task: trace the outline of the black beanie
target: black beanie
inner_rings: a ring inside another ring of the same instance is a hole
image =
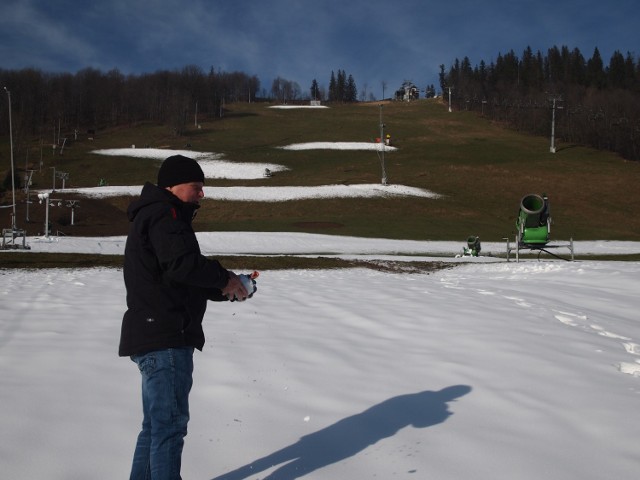
[[[180,155],[174,155],[165,159],[160,168],[158,173],[157,186],[161,188],[171,187],[180,184],[192,182],[200,182],[204,183],[204,174],[198,163],[193,159]]]

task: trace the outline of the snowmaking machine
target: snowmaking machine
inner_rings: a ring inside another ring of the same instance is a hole
[[[570,249],[572,261],[574,258],[573,241],[571,238],[569,244],[549,244],[550,240],[551,220],[549,200],[546,194],[541,195],[535,194],[525,195],[520,202],[520,206],[516,222],[517,231],[515,237],[515,246],[511,246],[507,237],[507,261],[509,261],[509,256],[511,251],[515,250],[516,256],[516,261],[519,261],[519,254],[520,250],[538,251],[538,260],[542,252],[544,252],[556,258],[565,259],[549,251],[549,249],[560,248],[565,247]]]
[[[463,249],[461,255],[456,255],[456,258],[469,256],[472,257],[478,257],[481,250],[481,246],[480,237],[471,235],[467,239],[467,245]]]

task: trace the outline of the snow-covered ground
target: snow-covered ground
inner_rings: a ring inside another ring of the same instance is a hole
[[[408,196],[428,198],[437,198],[441,195],[424,189],[400,185],[367,184],[341,185],[299,186],[271,187],[265,186],[205,187],[204,192],[207,198],[217,200],[275,202],[306,199],[329,198],[365,198],[391,196]],[[197,160],[205,174],[205,178],[248,179],[264,178],[266,169],[272,173],[287,170],[285,166],[269,163],[247,163],[224,160],[224,156],[218,153],[187,150],[175,150],[152,148],[133,148],[126,148],[95,150],[94,154],[110,156],[127,156],[135,158],[162,160],[171,155],[183,155]],[[306,149],[347,150],[380,150],[380,144],[371,142],[313,142],[283,146],[283,149],[299,150]],[[68,188],[63,191],[91,197],[103,197],[129,195],[134,196],[139,194],[142,186],[110,186],[86,188]],[[388,151],[396,148],[387,146]]]
[[[326,109],[330,108],[328,106],[320,105],[274,105],[267,108],[278,109]]]
[[[254,179],[264,177],[265,169],[269,169],[272,173],[287,170],[285,166],[269,163],[235,162],[226,160],[224,155],[212,152],[202,152],[190,150],[175,150],[155,148],[141,148],[131,147],[129,148],[120,148],[95,150],[91,153],[107,156],[124,156],[142,159],[151,159],[161,161],[172,155],[182,155],[196,160],[200,165],[204,173],[206,178],[231,179]]]
[[[269,202],[277,202],[308,199],[335,198],[364,198],[402,196],[408,196],[428,198],[440,198],[438,194],[425,189],[398,185],[366,184],[356,184],[352,185],[324,185],[313,187],[309,186],[259,187],[238,186],[234,187],[204,187],[205,199],[236,201]],[[78,188],[68,188],[59,191],[78,194],[82,196],[97,198],[104,198],[112,196],[138,196],[143,186],[139,186],[113,186]]]
[[[362,479],[366,478],[503,479],[507,480],[636,478],[639,472],[637,407],[640,399],[639,262],[561,261],[519,262],[482,258],[430,274],[395,274],[363,269],[261,271],[256,296],[244,303],[211,304],[205,320],[207,345],[196,357],[195,385],[191,397],[192,418],[183,457],[183,479],[260,479],[276,471],[270,479]],[[52,270],[0,270],[0,461],[3,479],[126,479],[141,415],[138,372],[133,363],[116,355],[125,294],[120,271],[116,269],[60,269]],[[388,254],[419,255],[448,248],[447,242],[409,242],[299,234],[218,233],[199,235],[205,253],[340,253],[346,257],[388,258]],[[121,252],[124,239],[60,239],[56,241],[29,239],[33,250]],[[600,254],[638,248],[635,243],[593,242]]]
[[[454,259],[454,255],[461,254],[466,243],[464,238],[459,241],[421,241],[368,238],[305,233],[279,232],[196,232],[202,251],[205,255],[315,255],[332,256],[387,257],[399,260],[432,260],[434,256],[449,256],[448,261],[472,261],[476,262],[505,261],[491,256],[506,254],[506,242],[482,242],[481,258],[472,258]],[[122,236],[104,237],[79,237],[67,236],[46,238],[41,236],[27,238],[27,243],[33,252],[68,253],[123,254],[126,237]],[[574,241],[574,250],[576,255],[613,255],[640,254],[640,242],[602,241]],[[559,248],[553,252],[568,257],[570,252],[568,248]],[[567,245],[569,242],[553,241],[550,245]]]
[[[276,202],[307,199],[330,198],[363,198],[401,196],[410,196],[428,198],[438,198],[439,195],[429,190],[399,185],[365,184],[356,184],[352,185],[325,185],[313,187],[305,186],[267,187],[269,186],[255,187],[240,186],[234,187],[204,187],[205,199],[236,201],[267,202]],[[97,198],[115,196],[138,196],[143,186],[104,186],[106,187],[68,188],[63,191],[69,193],[74,193],[84,196]]]
[[[366,150],[379,151],[384,150],[388,152],[392,152],[397,150],[398,148],[378,142],[308,142],[306,143],[301,143],[288,145],[280,148],[287,150],[292,150],[296,151],[307,150],[323,150],[327,149],[344,150]]]
[[[453,258],[463,249],[464,239],[459,242],[422,242],[306,234],[245,232],[205,232],[197,234],[204,254],[219,256],[281,254],[393,260],[432,260],[452,262],[452,268],[429,274],[389,273],[365,269],[262,271],[257,294],[245,303],[212,303],[205,318],[206,346],[196,357],[195,382],[191,397],[191,420],[183,458],[183,478],[193,480],[290,479],[431,479],[446,480],[635,479],[640,472],[638,405],[640,401],[640,262],[532,260],[509,262],[488,254],[505,252],[505,244],[484,242],[481,258]],[[141,416],[139,375],[133,362],[117,356],[120,323],[125,307],[125,293],[120,269],[0,270],[0,468],[2,478],[63,480],[127,478]],[[125,238],[31,237],[27,240],[33,252],[123,253]],[[575,242],[576,255],[640,253],[640,242]]]

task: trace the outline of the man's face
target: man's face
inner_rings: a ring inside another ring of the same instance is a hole
[[[176,185],[171,187],[167,187],[167,191],[168,190],[181,200],[186,203],[192,203],[199,204],[199,200],[204,197],[204,193],[203,188],[204,184],[201,182],[190,182]]]

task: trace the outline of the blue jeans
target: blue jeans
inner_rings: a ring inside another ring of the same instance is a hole
[[[188,397],[192,384],[193,362],[193,348],[173,348],[132,356],[131,358],[138,366],[142,376],[142,393],[143,415],[142,429],[138,437],[133,460],[130,480],[180,480],[181,457],[189,419]]]

